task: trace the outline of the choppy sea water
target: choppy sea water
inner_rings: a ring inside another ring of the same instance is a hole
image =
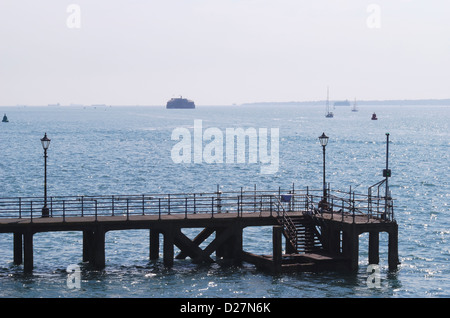
[[[24,275],[22,266],[12,265],[12,234],[0,234],[0,297],[227,297],[289,298],[296,297],[450,297],[450,281],[449,148],[449,131],[450,106],[361,106],[358,112],[351,112],[349,107],[336,107],[334,119],[325,119],[323,107],[303,106],[299,107],[287,106],[279,107],[263,106],[198,107],[194,110],[169,110],[159,107],[2,107],[0,112],[8,115],[10,123],[0,123],[0,197],[23,196],[43,196],[43,151],[39,141],[46,131],[51,140],[48,163],[48,195],[96,195],[215,191],[218,184],[223,191],[256,188],[264,189],[322,187],[322,150],[316,138],[324,132],[331,138],[327,147],[327,179],[333,189],[347,190],[350,186],[358,192],[366,193],[367,187],[381,180],[385,161],[385,133],[390,132],[390,166],[392,173],[390,184],[395,203],[395,217],[399,225],[399,271],[392,273],[387,270],[387,235],[380,234],[380,284],[376,289],[367,286],[367,235],[360,235],[359,269],[356,275],[330,272],[271,275],[259,271],[249,264],[238,267],[194,265],[188,260],[176,260],[173,269],[165,269],[161,260],[149,262],[149,233],[145,230],[108,232],[106,236],[106,267],[104,271],[90,271],[82,261],[82,236],[79,232],[39,233],[34,236],[34,270],[32,275]],[[226,128],[279,128],[279,170],[273,174],[261,174],[260,164],[242,163],[190,163],[174,164],[170,153],[177,141],[171,140],[173,129],[183,126],[193,132],[194,120],[202,119],[203,129],[213,127],[225,132]],[[271,244],[271,227],[263,228],[247,228],[244,232],[244,249],[256,253],[267,253]],[[81,268],[81,288],[68,288],[66,268],[71,264],[78,264]],[[376,111],[379,121],[370,121],[371,113]]]

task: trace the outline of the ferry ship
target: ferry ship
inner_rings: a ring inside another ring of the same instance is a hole
[[[191,100],[186,99],[181,96],[179,97],[181,98],[173,98],[168,101],[166,107],[168,109],[194,109],[195,107],[195,103]]]

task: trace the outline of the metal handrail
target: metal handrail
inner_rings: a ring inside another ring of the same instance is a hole
[[[295,249],[297,249],[297,229],[291,218],[288,216],[282,203],[281,204],[280,196],[275,196],[276,199],[275,202],[277,209],[278,220],[282,220],[280,222],[284,229],[287,237]],[[280,208],[281,206],[282,213],[280,213]]]
[[[51,217],[73,217],[124,216],[128,218],[133,215],[157,215],[182,214],[186,217],[191,214],[204,213],[213,216],[218,213],[237,213],[237,217],[242,217],[243,213],[259,213],[276,211],[278,215],[285,217],[291,211],[302,211],[309,214],[331,213],[335,215],[353,215],[367,215],[368,219],[372,217],[393,221],[393,208],[392,199],[389,197],[389,204],[385,205],[385,197],[371,195],[370,191],[367,195],[344,192],[336,190],[328,192],[327,201],[329,206],[328,210],[321,209],[318,204],[322,199],[321,190],[297,190],[276,191],[258,190],[240,191],[197,193],[151,194],[95,196],[55,196],[47,198]],[[0,198],[0,218],[36,218],[41,216],[41,210],[44,204],[44,197],[16,197],[14,198]],[[282,195],[288,195],[291,199],[287,202],[281,201]]]

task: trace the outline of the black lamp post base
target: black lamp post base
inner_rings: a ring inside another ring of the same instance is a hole
[[[49,217],[49,208],[45,207],[43,207],[42,210],[42,217]]]

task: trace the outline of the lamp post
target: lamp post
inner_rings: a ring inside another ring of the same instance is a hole
[[[44,171],[45,169],[44,176],[44,206],[42,209],[42,217],[48,217],[49,215],[49,210],[47,206],[47,150],[50,144],[50,139],[48,138],[46,132],[44,136],[41,140],[42,146],[44,150]]]
[[[325,176],[325,148],[328,142],[329,137],[324,134],[326,133],[323,133],[319,138],[320,143],[323,148],[323,200],[326,200],[327,196]]]

